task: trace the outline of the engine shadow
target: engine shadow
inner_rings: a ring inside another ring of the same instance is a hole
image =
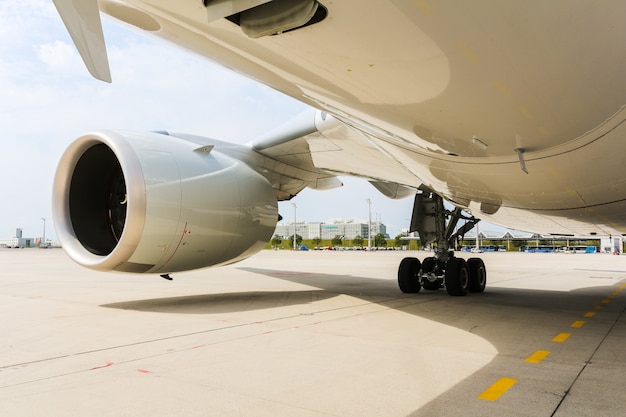
[[[275,308],[280,306],[299,305],[304,305],[335,296],[321,291],[290,291],[284,292],[260,291],[246,292],[208,294],[160,298],[120,302],[101,305],[101,307],[135,311],[177,314],[218,314],[251,311]]]

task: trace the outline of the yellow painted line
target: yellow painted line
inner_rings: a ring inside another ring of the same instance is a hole
[[[596,312],[588,312],[586,313],[585,313],[584,317],[589,318],[594,317],[596,314]]]
[[[554,342],[561,343],[567,340],[571,335],[572,334],[566,333],[560,333],[551,340]]]
[[[611,301],[609,299],[605,299],[600,302],[603,304],[607,304]]]
[[[615,295],[611,295],[606,298],[610,299],[614,299],[615,297]]]
[[[586,323],[583,321],[574,321],[570,326],[570,327],[575,328],[580,328]]]
[[[604,308],[604,306],[600,305],[598,305],[594,307],[596,310],[600,310]]]
[[[537,351],[527,358],[526,357],[525,362],[530,363],[535,363],[535,364],[539,363],[549,355],[550,353],[549,351],[541,350],[537,350]]]
[[[622,290],[626,289],[626,284],[622,284],[619,288]]]
[[[509,378],[504,377],[500,379],[477,397],[478,398],[483,400],[492,401],[496,401],[507,391],[514,385],[517,383],[517,379]]]
[[[617,290],[612,293],[614,295],[619,295],[621,292],[621,290]]]

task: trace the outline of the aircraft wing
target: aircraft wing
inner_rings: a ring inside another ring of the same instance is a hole
[[[551,2],[479,2],[386,0],[365,6],[359,1],[326,2],[322,0],[283,1],[227,0],[176,2],[161,0],[99,0],[96,5],[106,14],[197,53],[259,81],[317,109],[313,116],[303,116],[252,142],[247,151],[209,144],[195,153],[213,161],[219,172],[227,168],[219,153],[244,163],[256,173],[241,174],[244,178],[262,176],[279,199],[288,199],[306,186],[325,188],[338,185],[334,177],[338,172],[365,177],[390,198],[408,195],[417,189],[435,193],[477,217],[508,227],[546,234],[587,236],[626,234],[626,172],[623,168],[626,130],[626,57],[622,40],[626,38],[626,5],[616,1],[599,8],[592,3],[558,0]],[[89,69],[106,74],[102,42],[89,34],[97,32],[93,9],[96,1],[56,0],[56,4]],[[105,145],[118,157],[126,183],[131,172],[143,172],[142,158],[134,171],[132,161],[122,161],[123,141],[99,134],[84,141]],[[78,145],[66,164],[76,164],[84,147]],[[160,169],[172,173],[185,171],[165,161]],[[176,238],[162,245],[168,253]],[[150,135],[152,144],[164,140]],[[107,251],[111,243],[93,251]],[[143,145],[131,145],[139,154]],[[423,204],[416,201],[415,215]],[[216,211],[207,206],[199,211]],[[112,242],[119,237],[114,230]],[[144,137],[132,141],[143,143]]]
[[[488,1],[461,7],[455,2],[383,1],[365,9],[360,2],[325,3],[312,0],[299,2],[217,1],[175,3],[158,0],[133,1],[102,0],[97,3],[103,12],[232,68],[315,107],[353,128],[348,134],[307,142],[314,164],[320,168],[359,174],[373,179],[417,187],[424,185],[477,215],[506,226],[557,234],[626,234],[626,187],[616,149],[621,149],[626,87],[619,76],[626,67],[620,42],[624,7],[618,3],[599,11],[590,5],[562,3],[568,10],[566,17],[549,8],[532,9],[526,4],[491,5]],[[77,42],[83,57],[95,56],[102,47],[100,42]],[[604,170],[583,170],[579,167],[601,161]],[[58,0],[59,11],[68,10],[75,2]],[[391,161],[392,169],[377,167],[378,160]],[[75,14],[86,20],[84,8],[75,7]],[[579,29],[588,15],[594,16],[583,24],[592,35]],[[363,163],[345,156],[358,154]],[[547,36],[558,28],[559,37]]]

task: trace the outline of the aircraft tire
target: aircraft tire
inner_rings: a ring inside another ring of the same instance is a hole
[[[477,293],[481,293],[486,289],[487,276],[485,264],[481,258],[471,258],[467,260],[467,264],[469,269],[469,274],[470,278],[469,285],[469,292]]]
[[[465,260],[461,258],[452,258],[447,262],[444,280],[445,280],[446,289],[449,295],[454,296],[464,296],[468,293],[470,277],[468,266]]]
[[[419,274],[421,267],[420,261],[416,258],[410,257],[405,257],[400,263],[398,271],[398,283],[400,290],[404,293],[418,293],[421,289],[421,285],[419,281]]]

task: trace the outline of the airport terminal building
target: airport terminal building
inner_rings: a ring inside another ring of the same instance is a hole
[[[332,239],[336,236],[340,236],[344,239],[351,240],[358,236],[367,239],[369,227],[367,221],[352,219],[334,219],[327,222],[314,222],[310,223],[306,222],[292,222],[278,225],[274,233],[282,238],[293,236],[294,232],[306,240],[317,238],[326,240]],[[385,225],[380,221],[372,221],[372,237],[380,233],[388,237]]]

